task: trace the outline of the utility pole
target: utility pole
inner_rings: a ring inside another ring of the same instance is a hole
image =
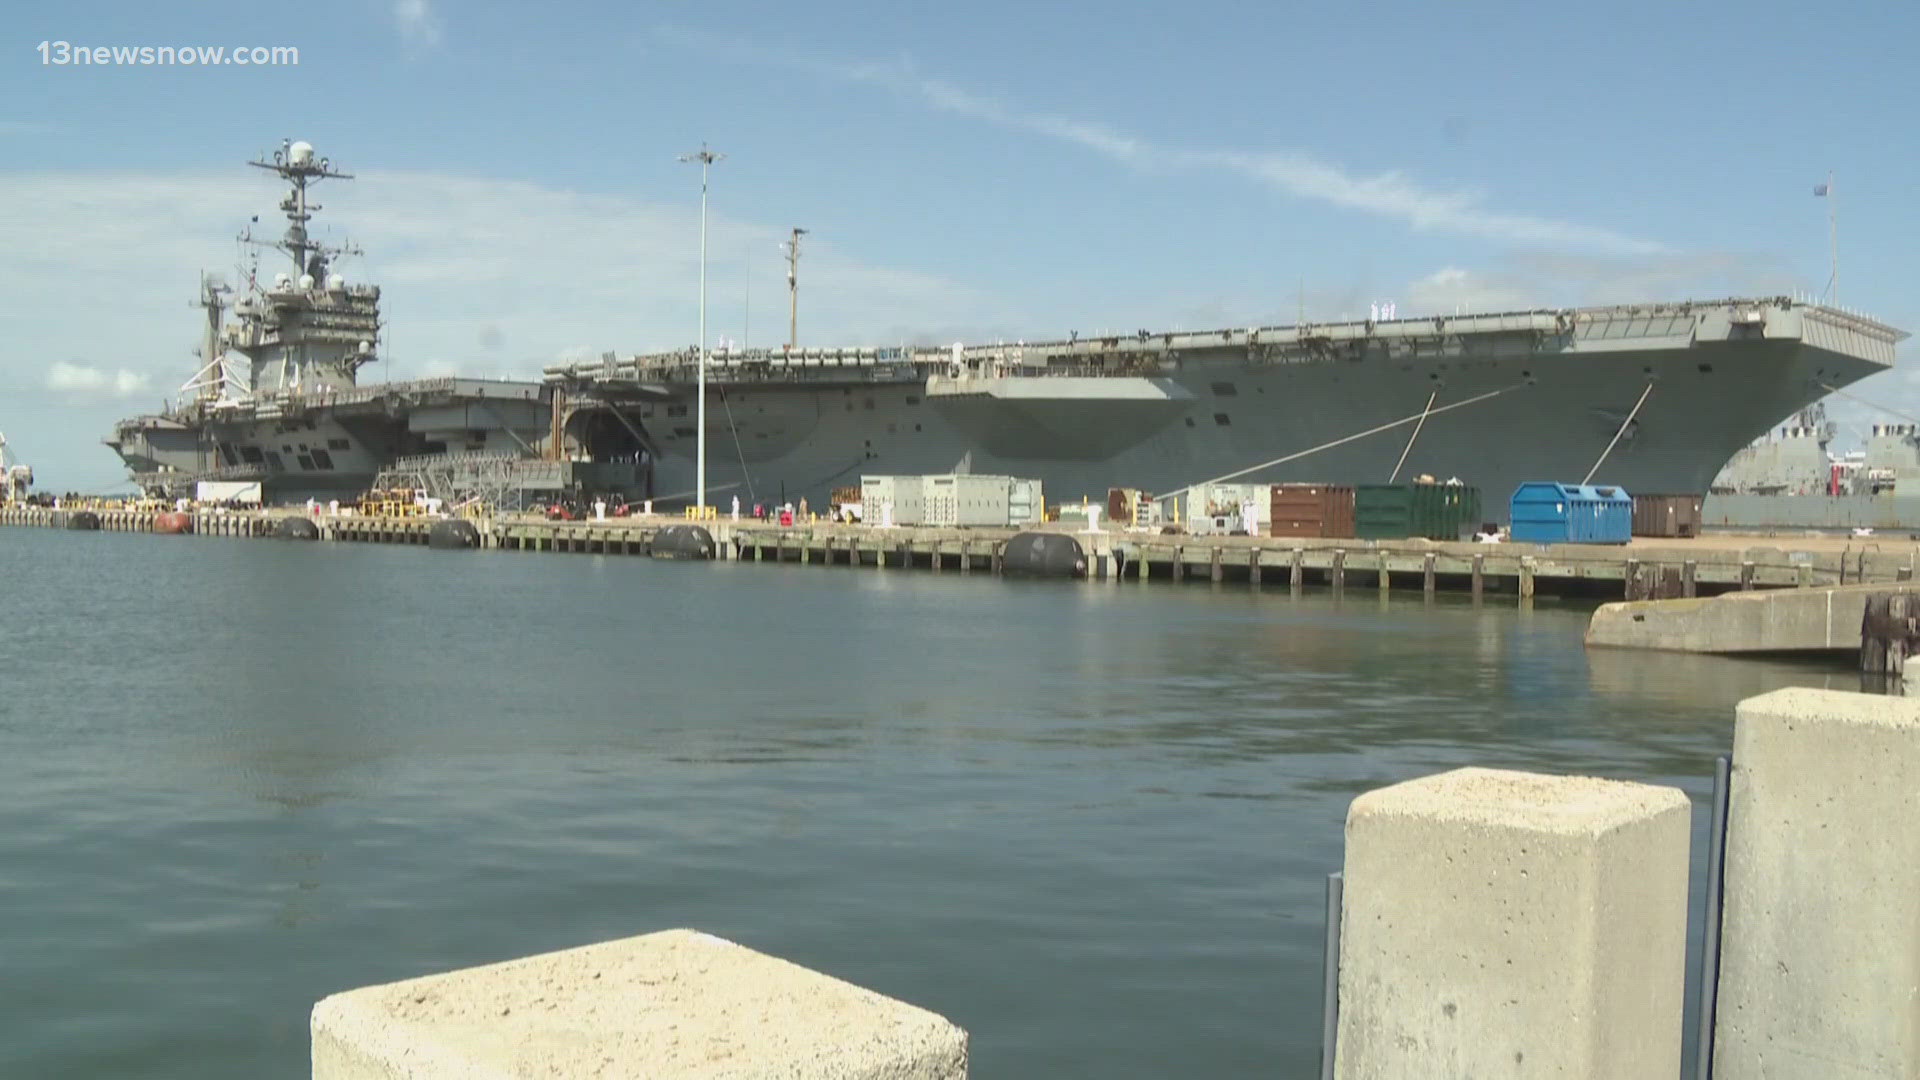
[[[788,278],[790,297],[790,334],[788,347],[790,351],[797,347],[797,267],[800,250],[800,238],[809,231],[795,226],[791,231],[791,238],[787,245],[788,271]]]
[[[711,164],[723,159],[725,155],[711,151],[704,142],[699,152],[681,156],[681,162],[697,162],[701,164],[701,223],[699,309],[699,338],[697,368],[697,433],[696,504],[703,512],[706,505],[706,377],[708,362],[708,347],[706,331],[706,283],[708,175]]]
[[[1837,242],[1837,194],[1834,184],[1834,173],[1830,170],[1827,182],[1814,187],[1814,194],[1827,200],[1829,212],[1830,254],[1830,276],[1826,291],[1825,302],[1831,305],[1837,303],[1838,261]]]
[[[1829,211],[1830,237],[1830,272],[1829,303],[1837,303],[1838,275],[1837,226],[1837,192],[1833,183],[1833,174],[1830,170],[1827,188]]]

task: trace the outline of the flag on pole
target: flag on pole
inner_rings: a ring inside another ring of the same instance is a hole
[[[1829,193],[1829,185],[1825,183],[1814,186],[1813,192],[1816,197],[1826,197]]]

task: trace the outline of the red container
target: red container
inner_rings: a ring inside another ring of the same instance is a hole
[[[1354,492],[1351,487],[1320,484],[1293,483],[1273,486],[1270,507],[1270,535],[1277,537],[1312,538],[1350,538],[1354,531]]]
[[[794,515],[792,511],[784,509],[780,511],[778,522],[780,526],[789,527],[794,524]]]

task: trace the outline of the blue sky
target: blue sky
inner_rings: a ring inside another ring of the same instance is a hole
[[[368,252],[342,270],[385,287],[393,377],[448,371],[527,376],[560,358],[688,344],[696,338],[698,176],[676,158],[706,141],[729,156],[714,168],[709,304],[713,336],[766,344],[785,335],[781,239],[794,224],[810,229],[801,270],[801,339],[807,343],[1036,337],[1081,330],[1247,325],[1358,314],[1387,299],[1402,313],[1809,291],[1827,284],[1827,206],[1811,189],[1835,172],[1841,243],[1840,302],[1908,329],[1920,327],[1913,263],[1919,232],[1915,5],[1297,5],[1190,0],[1187,4],[530,4],[344,0],[326,9],[250,4],[79,3],[11,12],[0,87],[0,427],[47,487],[107,488],[122,475],[100,439],[116,416],[154,407],[196,368],[193,296],[200,269],[233,272],[235,232],[278,199],[270,178],[240,164],[288,137],[309,140],[359,179],[325,190],[323,220]],[[41,40],[91,45],[294,45],[300,63],[276,68],[43,65]],[[1863,395],[1920,409],[1920,385],[1900,370],[1860,386]]]

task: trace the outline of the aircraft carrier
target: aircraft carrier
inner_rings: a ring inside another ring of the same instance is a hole
[[[119,455],[144,493],[162,498],[192,497],[202,480],[259,486],[265,503],[351,498],[388,476],[398,483],[438,482],[447,497],[483,497],[492,502],[532,502],[573,492],[640,493],[644,464],[632,458],[589,462],[563,460],[555,450],[551,389],[539,382],[450,377],[361,384],[358,373],[380,360],[380,287],[349,281],[333,267],[353,250],[323,244],[312,235],[312,188],[322,181],[351,179],[306,143],[289,140],[270,156],[248,163],[278,176],[288,187],[279,207],[288,224],[279,240],[255,240],[250,229],[241,239],[251,251],[279,251],[290,263],[267,279],[254,258],[237,290],[203,276],[198,303],[205,313],[199,370],[163,412],[121,420],[105,443]]]
[[[1206,481],[1384,483],[1426,475],[1481,487],[1491,516],[1503,516],[1506,496],[1523,480],[1594,481],[1648,494],[1702,494],[1729,457],[1777,422],[1831,391],[1888,368],[1904,332],[1841,309],[1774,297],[1157,333],[941,348],[785,349],[710,354],[707,363],[708,491],[766,500],[819,499],[862,475],[968,472],[1040,478],[1054,501],[1101,500],[1116,485],[1164,494]],[[546,368],[546,381],[565,395],[570,413],[597,410],[628,418],[619,426],[643,433],[657,484],[680,492],[694,485],[698,355],[686,350]]]

